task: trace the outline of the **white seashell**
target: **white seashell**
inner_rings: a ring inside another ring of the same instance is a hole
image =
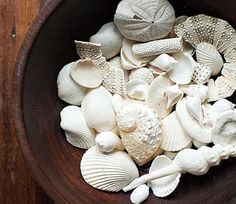
[[[168,38],[170,39],[165,39],[157,40],[145,43],[134,44],[132,47],[133,54],[139,57],[145,57],[156,56],[165,53],[172,53],[181,52],[183,49],[183,42],[182,38]]]
[[[78,84],[73,80],[72,79],[70,75],[70,70],[74,63],[75,62],[73,62],[64,66],[59,73],[57,79],[57,84],[58,94],[59,98],[66,102],[70,104],[77,105],[81,105],[81,103],[83,99],[87,89],[86,88],[81,86]]]
[[[168,35],[168,33],[172,30],[175,18],[175,12],[173,8],[170,3],[166,0],[145,0],[147,1],[139,0],[124,0],[119,3],[114,19],[117,26],[120,31],[126,38],[142,42],[145,42],[153,40],[162,38]]]
[[[153,180],[149,182],[149,186],[150,186],[152,190],[154,195],[158,197],[165,197],[172,193],[177,187],[179,183],[181,175],[181,173],[177,172],[175,173],[165,177]],[[173,163],[169,158],[163,155],[159,156],[157,156],[152,163],[150,168],[149,171],[150,173],[167,167]]]
[[[206,100],[206,99],[208,95],[208,87],[204,85],[182,85],[184,86],[180,86],[180,88],[186,95],[194,97],[199,97],[202,103],[203,102]]]
[[[115,134],[112,132],[108,131],[106,132],[102,132],[96,136],[95,140],[96,144],[97,148],[98,146],[99,151],[106,153],[111,152],[115,149],[122,150],[124,150],[124,147],[122,143],[120,138]]]
[[[228,110],[230,111],[226,111],[219,115],[219,116],[214,124],[211,132],[212,134],[212,140],[214,144],[228,145],[228,144],[236,146],[236,111]]]
[[[222,68],[221,74],[227,78],[234,77],[235,79],[236,75],[236,64],[235,62],[233,63],[224,63],[223,70]]]
[[[95,145],[95,130],[91,128],[88,126],[85,118],[80,108],[76,106],[67,106],[60,112],[61,120],[60,126],[65,132],[66,138],[69,143],[76,147],[84,149],[87,149]]]
[[[145,82],[145,81],[138,79],[133,79],[129,81],[126,85],[127,95],[131,98],[139,100],[145,100],[146,98],[149,87]]]
[[[221,56],[214,46],[208,43],[202,42],[203,43],[199,43],[196,48],[196,53],[197,61],[202,64],[205,65],[211,69],[211,75],[214,76],[215,76],[220,73],[221,69],[223,65],[223,60]]]
[[[193,74],[192,81],[197,84],[204,84],[208,82],[211,75],[211,70],[208,66],[201,64],[197,63],[198,66],[195,69]]]
[[[194,139],[192,141],[194,146],[197,148],[199,148],[203,146],[206,146],[208,144],[200,142]]]
[[[145,81],[148,85],[149,84],[153,81],[154,77],[152,71],[147,68],[143,67],[142,68],[134,69],[130,72],[129,79],[130,80],[137,79]]]
[[[85,60],[79,60],[72,65],[70,72],[72,79],[80,85],[89,88],[95,88],[101,85],[103,78],[102,72],[98,68],[92,61],[88,59],[83,59]]]
[[[90,37],[89,41],[93,43],[100,43],[103,56],[107,59],[109,59],[117,55],[120,51],[122,45],[123,39],[123,37],[117,28],[114,22],[110,22],[105,24],[104,24],[96,34]]]
[[[178,120],[176,116],[176,112],[174,111],[162,120],[162,140],[161,147],[163,150],[170,151],[178,151],[184,148],[190,144],[192,140],[192,139],[184,130],[182,126]]]
[[[193,59],[192,56],[187,53],[175,53],[173,56],[177,63],[173,64],[173,69],[171,69],[168,73],[169,78],[174,82],[178,84],[186,84],[190,83],[191,80],[195,69],[196,68],[196,64]]]
[[[105,154],[100,152],[96,146],[86,151],[82,158],[80,166],[81,173],[84,179],[87,183],[95,188],[106,191],[116,192],[119,191],[133,180],[139,176],[138,170],[136,166],[132,160],[125,152],[121,151],[116,151],[111,153]]]
[[[218,152],[213,149],[215,148],[211,148],[207,146],[203,146],[199,147],[197,151],[200,153],[210,166],[215,166],[220,164],[221,158],[221,157]]]
[[[174,106],[177,102],[183,98],[183,91],[181,90],[180,89],[178,85],[179,84],[174,84],[176,85],[173,85],[169,87],[166,89],[167,103],[167,109],[168,109],[172,106]]]
[[[149,187],[147,185],[143,184],[139,186],[131,193],[130,198],[131,203],[135,204],[139,204],[146,200],[148,198],[149,194]]]
[[[163,155],[164,155],[170,159],[173,160],[177,154],[179,152],[165,151]]]
[[[167,110],[167,105],[168,101],[166,96],[165,98],[166,89],[173,84],[166,76],[159,76],[155,78],[150,85],[145,102],[147,103],[147,105],[157,112],[160,117],[163,118],[169,114],[171,112],[173,107],[171,107],[168,109]]]
[[[85,95],[81,108],[84,114],[86,119],[89,126],[96,129],[98,132],[109,131],[113,129],[115,127],[116,123],[116,117],[115,112],[112,105],[112,96],[109,91],[102,86],[99,87],[91,90]]]
[[[127,103],[122,106],[119,111],[117,115],[117,121],[123,145],[124,145],[128,153],[134,160],[140,166],[150,161],[159,148],[161,144],[161,121],[156,113],[146,105],[142,103]]]
[[[99,69],[103,74],[111,68],[109,63],[106,61],[105,57],[102,56],[97,59],[93,59],[92,61]]]

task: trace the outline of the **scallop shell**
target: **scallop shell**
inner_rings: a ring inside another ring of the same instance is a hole
[[[206,99],[208,95],[208,86],[202,85],[184,85],[179,87],[181,88],[181,89],[186,95],[194,97],[199,97],[202,103],[203,102],[206,100]]]
[[[165,76],[159,76],[155,78],[150,85],[145,102],[146,102],[148,106],[149,106],[154,110],[156,111],[158,115],[162,118],[166,117],[172,110],[173,106],[168,109],[167,108],[168,100],[165,93],[166,93],[167,88],[174,84]]]
[[[81,86],[78,84],[73,80],[72,79],[70,75],[70,70],[74,63],[75,62],[73,62],[64,66],[59,73],[57,78],[57,82],[58,94],[59,98],[68,103],[74,105],[81,105],[81,103],[83,99],[87,89],[86,88]]]
[[[101,153],[96,146],[86,151],[82,158],[80,166],[81,173],[84,179],[87,183],[95,188],[106,191],[117,192],[119,191],[133,180],[139,176],[138,170],[136,166],[132,160],[125,152],[121,151],[117,151],[107,154]]]
[[[168,109],[172,106],[174,106],[177,102],[183,98],[183,91],[181,90],[180,89],[178,85],[179,84],[174,84],[176,85],[173,85],[167,88],[166,90],[167,102],[168,100],[167,105],[167,109]]]
[[[98,68],[92,61],[88,59],[83,59],[85,60],[79,60],[75,63],[73,65],[70,70],[70,72],[72,79],[80,85],[89,88],[95,88],[101,85],[103,78],[102,72],[98,69]]]
[[[87,149],[95,145],[95,130],[91,128],[88,126],[85,118],[80,108],[76,106],[67,106],[60,112],[61,120],[60,126],[65,132],[66,138],[69,143],[76,147],[84,149]]]
[[[197,84],[204,84],[208,82],[211,75],[211,70],[208,66],[201,64],[197,63],[197,67],[195,69],[193,74],[192,81]]]
[[[102,86],[99,87],[91,90],[85,95],[81,108],[84,114],[86,119],[89,126],[96,129],[98,132],[109,131],[113,129],[116,125],[116,115],[112,105],[112,96],[108,90]]]
[[[145,82],[145,81],[138,79],[134,79],[132,80],[131,80],[126,84],[127,94],[129,97],[134,99],[141,100],[145,100],[146,98],[149,87]]]
[[[223,60],[221,56],[214,46],[208,43],[202,42],[203,43],[199,43],[196,48],[196,53],[197,61],[202,64],[205,65],[211,69],[211,75],[214,76],[218,75],[220,72],[223,65]]]
[[[128,153],[134,160],[140,166],[146,163],[151,160],[154,155],[161,144],[161,127],[160,129],[161,122],[158,116],[154,111],[144,104],[140,103],[127,103],[122,106],[119,111],[117,115],[117,121],[123,145],[124,145]]]
[[[126,38],[142,42],[145,42],[153,40],[162,38],[168,35],[168,33],[172,30],[175,18],[175,12],[173,8],[170,3],[166,0],[145,0],[147,1],[139,0],[124,0],[119,3],[114,19],[117,26],[120,31]]]
[[[227,78],[233,77],[236,78],[236,63],[224,63],[223,70],[222,68],[221,74]]]
[[[151,71],[147,68],[143,67],[141,68],[140,68],[132,70],[129,76],[129,80],[136,79],[142,80],[146,82],[148,84],[149,84],[153,81],[154,77],[152,71]]]
[[[178,172],[168,176],[150,181],[149,184],[152,190],[154,195],[158,197],[165,197],[172,193],[177,187],[179,183],[181,175],[182,174]],[[159,156],[157,156],[153,162],[149,170],[149,172],[157,171],[159,170],[167,167],[173,163],[169,158],[163,155]]]
[[[152,41],[151,42],[134,44],[132,47],[132,50],[135,56],[141,57],[145,57],[156,56],[165,53],[172,53],[181,52],[183,49],[183,42],[182,38],[170,38],[168,39],[164,39]]]
[[[105,24],[104,24],[96,34],[90,37],[89,41],[93,43],[100,43],[103,56],[107,59],[109,59],[117,55],[120,51],[122,45],[123,39],[123,37],[117,28],[114,22],[110,22]]]
[[[148,198],[149,194],[149,186],[148,186],[144,184],[143,184],[139,186],[131,193],[130,198],[131,203],[138,204],[142,203],[144,201]]]
[[[161,147],[163,150],[170,151],[178,151],[184,148],[190,144],[192,140],[192,139],[184,130],[182,126],[178,120],[176,116],[176,112],[174,111],[162,120],[162,140]]]

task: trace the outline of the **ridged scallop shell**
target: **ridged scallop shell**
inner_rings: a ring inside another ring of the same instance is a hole
[[[117,55],[120,51],[122,45],[123,39],[123,37],[119,31],[113,21],[108,23],[104,24],[96,34],[90,37],[89,41],[93,43],[99,43],[101,44],[101,48],[102,54],[106,59],[109,59]]]
[[[146,99],[147,94],[149,87],[145,81],[138,79],[132,79],[134,80],[130,80],[126,85],[127,94],[130,98],[138,100],[142,100],[141,101]]]
[[[87,122],[80,108],[76,106],[67,106],[60,112],[61,120],[60,126],[65,132],[66,138],[69,143],[76,147],[84,149],[87,149],[95,145],[95,130],[91,128],[87,125]]]
[[[233,77],[236,78],[236,63],[224,63],[223,70],[222,68],[221,74],[227,78]]]
[[[86,151],[82,158],[80,166],[81,173],[84,179],[87,183],[95,188],[106,191],[117,192],[119,191],[133,180],[139,176],[138,170],[136,166],[132,160],[125,152],[121,151],[117,151],[107,154],[101,153],[96,146]]]
[[[154,155],[161,144],[161,121],[158,116],[154,111],[144,104],[140,103],[127,103],[122,106],[119,111],[117,115],[117,121],[122,141],[128,153],[134,160],[138,165],[142,165],[146,163],[151,160]]]
[[[183,91],[180,89],[178,84],[174,84],[176,85],[173,85],[169,87],[166,89],[167,105],[167,109],[171,108],[170,107],[175,105],[178,101],[182,99],[184,94],[183,95]]]
[[[201,64],[197,63],[197,67],[195,69],[193,74],[192,81],[197,84],[204,84],[208,82],[211,75],[211,70],[208,66]]]
[[[214,46],[208,43],[203,42],[199,44],[198,44],[196,48],[196,57],[198,62],[204,65],[205,65],[211,69],[211,75],[214,76],[215,76],[220,73],[221,69],[223,65],[223,60],[221,56]]]
[[[154,77],[152,71],[147,68],[143,67],[141,68],[140,68],[132,70],[129,76],[129,80],[136,79],[142,80],[146,82],[148,84],[149,84],[153,81]]]
[[[143,184],[139,186],[131,193],[130,198],[131,203],[138,204],[142,203],[144,201],[148,198],[149,194],[149,186],[145,185],[147,184]]]
[[[172,30],[175,18],[175,12],[173,8],[170,3],[166,0],[145,0],[147,1],[139,0],[124,0],[119,3],[114,19],[117,26],[120,31],[126,38],[142,42],[145,42],[153,40],[162,38],[168,35],[168,33]]]
[[[57,84],[58,94],[59,98],[68,103],[74,105],[81,105],[81,103],[85,95],[87,89],[86,88],[81,86],[78,84],[73,80],[72,79],[70,75],[70,70],[74,63],[75,62],[73,62],[64,66],[59,73],[57,79]]]
[[[152,190],[154,195],[158,197],[165,197],[172,193],[177,187],[179,183],[181,175],[181,173],[177,172],[173,174],[162,178],[161,178],[150,181],[149,184]],[[167,167],[173,163],[170,159],[163,155],[159,156],[157,156],[154,161],[153,161],[149,170],[149,172],[157,171],[159,170]]]
[[[192,85],[186,85],[180,86],[181,89],[186,95],[194,97],[199,97],[201,101],[201,102],[205,101],[208,95],[208,86],[202,85],[194,85],[190,84]]]

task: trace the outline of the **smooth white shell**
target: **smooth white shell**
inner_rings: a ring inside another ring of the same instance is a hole
[[[149,194],[149,187],[147,185],[143,184],[138,187],[131,193],[130,198],[131,203],[135,204],[139,204],[146,200],[148,198]]]
[[[167,109],[170,108],[170,107],[175,105],[178,101],[182,99],[184,94],[183,95],[183,91],[179,88],[178,84],[174,84],[176,85],[173,85],[169,87],[166,89],[167,105]]]
[[[208,95],[208,87],[204,85],[184,85],[179,87],[181,88],[181,89],[186,95],[194,97],[199,97],[202,103],[203,102],[206,100],[206,99]]]
[[[133,79],[129,81],[126,85],[127,95],[131,98],[139,100],[145,100],[146,98],[146,97],[149,87],[145,81],[138,79]]]

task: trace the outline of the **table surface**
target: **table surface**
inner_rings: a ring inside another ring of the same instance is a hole
[[[1,80],[0,85],[1,94],[0,97],[0,172],[0,203],[9,204],[36,204],[34,203],[41,204],[53,203],[43,190],[38,185],[32,176],[30,171],[19,146],[17,140],[10,115],[12,114],[9,105],[9,101],[11,100],[8,88],[8,82],[13,81],[13,72],[18,52],[29,27],[36,16],[39,12],[50,0],[0,0],[0,63],[1,70],[0,75]]]

